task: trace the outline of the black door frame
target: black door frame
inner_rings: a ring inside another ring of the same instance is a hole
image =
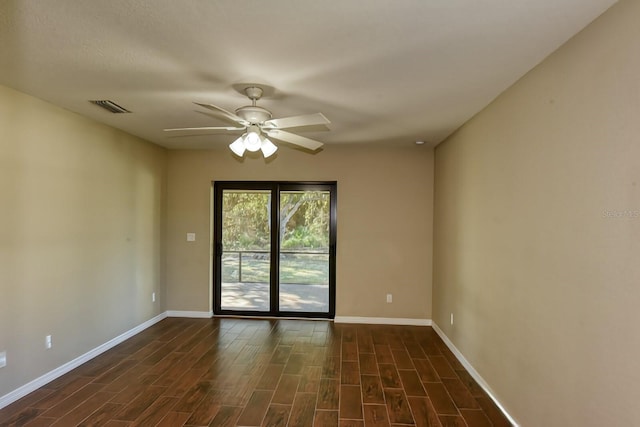
[[[280,181],[213,181],[214,191],[213,206],[214,218],[213,279],[213,306],[215,315],[234,315],[264,317],[278,317],[335,318],[336,274],[337,194],[337,182],[333,181],[312,182]],[[329,191],[330,195],[329,257],[329,309],[327,313],[317,312],[279,311],[279,300],[280,226],[279,215],[281,191]],[[224,190],[271,190],[271,221],[270,294],[270,311],[223,310],[221,306],[222,266],[222,196]]]

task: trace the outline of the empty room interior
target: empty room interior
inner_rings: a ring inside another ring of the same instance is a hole
[[[0,425],[231,425],[628,426],[640,424],[640,309],[640,4],[637,0],[473,1],[274,2],[192,1],[39,2],[8,0],[0,6]],[[189,388],[183,379],[197,368],[207,372]],[[108,100],[109,111],[89,101]],[[264,204],[249,212],[249,198]],[[280,393],[289,380],[290,400]],[[126,405],[144,395],[137,409]]]

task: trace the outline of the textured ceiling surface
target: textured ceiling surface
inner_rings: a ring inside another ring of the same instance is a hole
[[[615,0],[288,0],[259,1],[255,0],[55,0],[4,0],[0,2],[0,83],[169,148],[210,148],[230,143],[232,134],[210,134],[193,136],[169,135],[161,130],[168,127],[223,126],[229,124],[209,115],[192,102],[212,103],[231,111],[250,102],[236,89],[245,82],[266,85],[268,93],[257,104],[269,109],[275,117],[321,112],[331,120],[330,131],[300,133],[330,144],[361,143],[410,144],[419,139],[436,145],[523,75],[611,6]],[[93,99],[110,99],[130,110],[133,114],[111,114],[88,102]]]

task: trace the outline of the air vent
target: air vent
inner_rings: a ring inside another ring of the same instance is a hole
[[[110,100],[90,100],[89,102],[109,111],[112,113],[120,114],[123,113],[132,113],[130,111]]]

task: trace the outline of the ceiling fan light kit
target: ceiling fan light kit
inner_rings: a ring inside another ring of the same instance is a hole
[[[264,91],[260,86],[248,86],[244,90],[247,97],[252,101],[251,105],[240,107],[233,113],[222,108],[211,104],[195,103],[214,112],[220,119],[233,122],[240,127],[208,127],[163,129],[168,132],[179,131],[213,130],[236,131],[246,131],[243,135],[232,142],[229,146],[232,152],[241,158],[246,151],[253,152],[261,151],[266,159],[277,151],[278,147],[269,140],[266,136],[294,145],[314,151],[323,146],[322,142],[289,132],[282,129],[321,125],[326,126],[331,122],[323,114],[319,113],[273,119],[270,111],[256,105],[256,101],[261,98]]]
[[[267,138],[261,134],[258,126],[253,125],[249,127],[248,132],[244,134],[229,145],[229,147],[233,153],[240,157],[244,155],[245,151],[254,152],[261,150],[265,158],[269,157],[277,151],[278,147]]]
[[[267,158],[274,154],[278,149],[278,147],[265,137],[261,137],[262,139],[261,150],[265,158]]]

